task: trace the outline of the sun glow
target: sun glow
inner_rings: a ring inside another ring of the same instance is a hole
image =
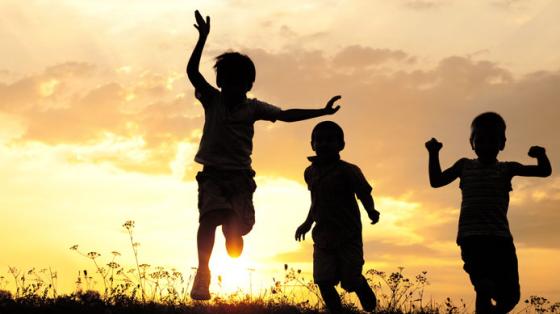
[[[212,289],[219,294],[230,294],[241,290],[244,293],[251,293],[257,291],[253,291],[253,275],[257,265],[246,256],[248,255],[243,255],[238,258],[232,258],[226,255],[225,250],[214,250],[214,254],[210,263],[210,267],[212,271]]]

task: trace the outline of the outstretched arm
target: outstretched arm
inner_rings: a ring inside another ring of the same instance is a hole
[[[210,30],[210,18],[211,17],[207,16],[205,21],[197,9],[195,12],[196,25],[195,23],[194,26],[199,32],[199,37],[197,42],[188,62],[186,70],[188,77],[195,89],[202,89],[210,85],[208,83],[202,75],[199,70],[199,66],[202,53],[204,46]]]
[[[442,187],[452,182],[460,176],[460,170],[462,166],[463,160],[462,158],[453,165],[453,166],[442,172],[439,157],[439,152],[443,145],[434,138],[431,139],[431,140],[425,143],[425,145],[429,152],[429,173],[430,185],[434,188]]]
[[[285,122],[292,122],[304,120],[313,118],[325,115],[331,115],[337,112],[340,108],[339,104],[334,108],[334,103],[342,97],[339,95],[333,97],[329,100],[324,108],[320,109],[290,109],[281,111],[276,119]]]
[[[541,177],[545,177],[550,176],[552,171],[550,162],[543,147],[535,146],[530,148],[528,154],[529,156],[537,159],[537,165],[524,165],[517,163],[512,163],[512,176],[524,176]]]

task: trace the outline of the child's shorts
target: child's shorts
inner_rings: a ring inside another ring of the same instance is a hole
[[[314,243],[313,262],[313,276],[315,283],[319,284],[323,283],[331,285],[335,285],[341,282],[341,287],[347,291],[352,292],[362,283],[362,268],[364,263],[363,254],[363,248],[361,236],[356,239],[351,239],[340,244],[335,247],[321,247]]]
[[[468,274],[476,292],[489,295],[497,302],[510,303],[516,304],[519,300],[520,296],[520,291],[518,269],[518,262],[516,254],[516,250],[512,239],[508,238],[481,236],[474,236],[462,240],[460,244],[461,250],[461,255],[464,262],[464,269]]]
[[[199,172],[196,177],[198,184],[198,196],[199,222],[206,213],[216,210],[231,210],[237,215],[238,227],[242,235],[246,235],[252,228],[255,222],[255,214],[252,199],[253,194],[256,189],[254,178],[255,173],[251,170],[224,170],[207,167],[204,167],[203,171]]]

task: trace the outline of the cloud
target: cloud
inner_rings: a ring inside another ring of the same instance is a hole
[[[410,9],[417,10],[427,10],[437,8],[442,6],[446,4],[446,1],[438,0],[408,0],[405,2],[405,6]]]
[[[47,68],[43,72],[22,78],[9,83],[0,83],[0,94],[4,101],[0,105],[0,110],[19,120],[23,126],[23,132],[18,133],[12,140],[12,145],[25,145],[29,143],[38,142],[53,146],[73,145],[76,155],[69,154],[68,160],[74,162],[111,163],[126,170],[153,173],[169,173],[170,168],[169,164],[176,158],[179,145],[198,142],[198,136],[195,130],[202,127],[201,110],[192,97],[186,97],[183,87],[176,73],[157,73],[142,71],[138,73],[116,72],[85,63],[68,62]],[[117,147],[135,147],[135,151],[121,151],[115,155]],[[88,150],[87,146],[96,148]]]
[[[257,65],[257,80],[253,93],[260,99],[286,108],[321,108],[332,95],[341,94],[342,109],[336,115],[297,123],[261,122],[256,123],[253,160],[257,173],[262,176],[281,177],[303,182],[302,173],[309,163],[306,158],[313,153],[308,142],[311,128],[320,120],[331,119],[341,124],[345,130],[347,144],[342,158],[359,165],[374,187],[374,197],[404,198],[419,205],[412,216],[400,222],[402,227],[427,240],[454,241],[460,194],[455,182],[448,188],[433,190],[427,183],[427,154],[422,144],[433,135],[443,142],[442,166],[447,167],[462,156],[473,157],[468,142],[469,125],[472,118],[481,112],[490,110],[500,112],[508,124],[506,149],[499,158],[506,160],[516,160],[527,164],[534,163],[526,154],[529,147],[536,144],[547,147],[553,164],[557,164],[560,152],[556,144],[558,108],[553,104],[560,103],[560,71],[543,71],[517,77],[500,64],[470,57],[451,56],[428,68],[413,64],[394,69],[362,66],[351,72],[340,66],[341,59],[349,63],[351,52],[361,55],[353,65],[397,60],[402,62],[414,57],[402,51],[356,46],[348,46],[331,55],[318,50],[296,50],[272,53],[261,49],[245,49]],[[118,71],[83,63],[67,63],[48,68],[43,72],[0,85],[0,95],[4,100],[0,105],[2,112],[18,119],[23,129],[12,142],[16,145],[38,142],[53,146],[73,145],[75,154],[69,154],[68,160],[75,162],[105,163],[130,171],[166,174],[173,173],[171,165],[185,158],[192,159],[203,126],[202,111],[189,86],[185,89],[183,73],[128,68]],[[512,221],[520,221],[519,230],[537,230],[535,223],[512,217]],[[543,205],[545,217],[555,218],[550,212],[558,200],[549,200]],[[527,186],[527,193],[537,193],[537,186]],[[544,224],[541,229],[555,232],[550,224]],[[538,245],[538,237],[526,243]],[[392,204],[386,210],[398,210]],[[193,176],[187,168],[187,178]]]
[[[498,8],[510,10],[511,9],[517,9],[522,8],[524,4],[529,1],[523,0],[495,0],[490,2],[492,5]]]
[[[380,49],[375,49],[358,45],[353,45],[345,48],[335,55],[332,61],[336,66],[353,67],[364,67],[378,65],[391,61],[398,62],[405,62],[409,64],[414,63],[414,58],[410,58],[406,53],[400,50]]]

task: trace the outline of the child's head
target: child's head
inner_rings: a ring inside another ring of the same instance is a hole
[[[216,81],[219,88],[221,88],[222,92],[227,94],[231,93],[236,94],[244,94],[250,91],[255,80],[256,72],[254,64],[248,56],[237,52],[226,52],[217,57],[214,67],[216,74]]]
[[[332,121],[324,121],[317,124],[314,128],[312,132],[311,139],[311,146],[318,156],[323,155],[328,155],[337,154],[344,149],[345,144],[344,139],[344,134],[342,129],[339,125]]]
[[[486,112],[477,116],[471,123],[471,132],[470,141],[472,149],[474,150],[479,158],[485,160],[494,160],[500,151],[504,149],[506,140],[505,132],[506,130],[506,125],[504,119],[498,114],[494,112]]]

